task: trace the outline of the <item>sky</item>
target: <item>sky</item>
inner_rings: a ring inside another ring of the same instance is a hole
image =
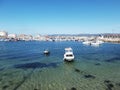
[[[6,31],[9,33],[13,33],[20,34],[24,33],[25,34],[85,34],[108,33],[120,33],[120,0],[0,0],[0,31]]]

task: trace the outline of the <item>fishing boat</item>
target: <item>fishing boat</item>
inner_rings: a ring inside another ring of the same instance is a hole
[[[46,49],[46,51],[45,49],[43,53],[47,55],[50,54],[50,51]]]
[[[74,60],[74,56],[73,51],[71,47],[67,48],[65,48],[65,52],[63,60],[68,61],[73,61]]]

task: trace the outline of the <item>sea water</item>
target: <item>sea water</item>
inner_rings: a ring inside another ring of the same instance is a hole
[[[120,90],[120,44],[107,43],[103,43],[102,45],[96,47],[87,45],[84,45],[80,42],[69,41],[59,42],[51,42],[45,41],[47,42],[37,41],[20,41],[16,42],[0,42],[0,90]],[[71,47],[73,50],[75,57],[75,58],[74,62],[67,62],[63,61],[64,49],[64,48],[68,47]],[[44,55],[43,53],[44,49],[49,49],[50,51],[50,55]]]

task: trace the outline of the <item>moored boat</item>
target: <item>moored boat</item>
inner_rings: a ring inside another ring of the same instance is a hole
[[[51,53],[50,52],[49,50],[44,50],[44,52],[43,53],[47,55]]]
[[[94,46],[98,46],[102,44],[103,43],[105,42],[99,40],[91,42],[91,45]]]
[[[65,52],[63,60],[64,59],[66,61],[73,61],[74,60],[74,56],[72,48],[68,47],[70,48],[65,48]]]
[[[91,45],[91,41],[84,41],[83,44],[87,45]]]

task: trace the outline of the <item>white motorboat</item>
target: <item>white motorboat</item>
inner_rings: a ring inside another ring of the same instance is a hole
[[[92,42],[91,45],[94,46],[99,46],[101,44],[97,42]]]
[[[95,41],[100,44],[103,44],[104,42],[100,40]]]
[[[72,48],[68,47],[70,48],[65,48],[65,52],[64,57],[63,59],[67,61],[73,61],[74,60],[74,56]]]
[[[91,45],[91,41],[84,41],[83,44],[87,45]]]
[[[48,50],[44,50],[44,52],[42,53],[46,54],[50,54],[50,51]]]
[[[98,40],[96,41],[91,42],[91,45],[94,46],[98,46],[103,43],[105,42],[101,41]]]

